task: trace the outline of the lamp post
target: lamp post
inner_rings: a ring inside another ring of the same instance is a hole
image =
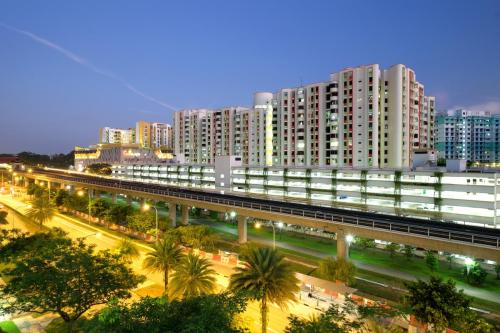
[[[466,266],[467,276],[468,278],[468,274],[469,276],[471,266],[474,264],[474,260],[468,257],[467,256],[464,260],[465,266]]]
[[[275,226],[273,221],[271,224],[273,232],[273,249],[276,249],[276,243],[275,230]],[[258,229],[260,229],[261,225],[260,221],[255,223],[255,228]],[[282,222],[278,222],[278,227],[281,228],[283,227],[283,223]]]
[[[91,200],[90,194],[90,190],[88,189],[87,188],[88,198],[88,223],[91,224],[91,204],[90,200]],[[77,192],[78,196],[82,196],[84,195],[84,191],[81,190]]]
[[[349,252],[351,243],[354,241],[354,237],[350,234],[347,234],[345,238],[347,242],[347,258],[349,258]]]
[[[158,211],[156,205],[150,206],[149,204],[145,203],[144,203],[143,207],[142,207],[144,211],[148,211],[151,207],[154,208],[155,212],[155,222],[156,226],[155,237],[155,241],[158,242],[158,232],[159,234],[158,225]]]

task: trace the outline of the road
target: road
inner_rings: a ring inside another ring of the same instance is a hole
[[[89,244],[94,244],[97,250],[112,249],[117,247],[120,239],[118,236],[82,222],[76,219],[64,215],[58,214],[50,221],[45,224],[46,228],[58,227],[67,232],[69,237],[74,239],[84,237]],[[318,312],[300,303],[290,303],[289,309],[283,310],[274,305],[271,306],[269,314],[269,331],[275,333],[282,332],[288,323],[288,314],[294,314],[303,317],[307,317]],[[158,296],[158,291],[163,284],[161,273],[150,272],[142,269],[142,262],[146,254],[151,248],[140,243],[135,242],[140,251],[140,257],[132,262],[132,267],[136,273],[147,276],[147,280],[134,291],[137,294],[143,296],[152,292],[154,296]],[[26,231],[35,231],[39,228],[33,225],[26,217],[20,216],[9,211],[8,222],[7,228],[15,227]],[[249,323],[255,332],[260,330],[259,308],[257,303],[251,302],[248,306],[247,310],[243,316],[245,321]],[[233,271],[232,267],[218,263],[212,262],[214,269],[218,272],[217,279],[218,285],[221,290],[226,288],[228,284],[228,278]],[[28,209],[28,205],[19,198],[13,198],[9,195],[4,194],[0,194],[0,202],[14,209],[18,212],[23,213]]]

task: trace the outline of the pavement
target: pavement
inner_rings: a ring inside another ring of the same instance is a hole
[[[60,214],[58,214],[44,225],[49,228],[58,227],[68,233],[68,237],[75,239],[85,237],[87,242],[95,245],[97,250],[112,249],[117,247],[121,238],[112,233],[80,221],[80,220]],[[163,284],[162,274],[155,272],[151,272],[147,271],[142,268],[142,262],[147,252],[152,250],[150,247],[136,241],[136,245],[140,252],[140,256],[131,263],[131,267],[138,273],[146,276],[147,280],[133,291],[135,297],[143,296],[149,294],[153,296],[158,296],[158,292]],[[310,316],[318,313],[318,311],[302,303],[298,302],[289,304],[288,309],[281,309],[275,305],[271,305],[269,313],[269,331],[274,333],[283,332],[288,323],[288,315],[293,314],[306,318]],[[9,211],[8,220],[9,224],[3,227],[10,228],[15,227],[25,231],[33,231],[38,230],[38,226],[35,225],[26,218],[18,214],[13,214]],[[252,331],[260,331],[260,310],[257,302],[250,302],[247,307],[247,311],[243,315],[244,321],[251,324]],[[233,271],[233,267],[216,262],[212,262],[213,266],[217,273],[217,282],[220,289],[225,289],[229,281],[229,277]],[[22,197],[13,198],[10,194],[0,194],[0,202],[22,214],[25,213],[28,208],[26,203],[21,201]],[[33,330],[25,323],[30,321],[26,317],[23,323],[23,327],[22,332],[37,332],[35,327],[42,325],[37,320],[33,321]],[[148,292],[152,290],[156,290],[156,292]]]
[[[382,274],[410,281],[415,281],[418,279],[414,275],[401,271],[365,263],[358,260],[350,259],[357,267],[365,270]],[[500,294],[491,292],[483,289],[467,285],[460,284],[459,288],[463,289],[465,294],[482,299],[498,303],[500,304]],[[332,256],[312,249],[297,246],[276,240],[276,247],[298,252],[321,258]],[[269,239],[248,234],[248,240],[255,241],[259,243],[271,246],[273,245],[273,241]],[[212,227],[222,232],[237,235],[237,230],[228,226],[218,224],[216,225],[211,224]],[[199,219],[195,221],[203,224],[203,220]]]

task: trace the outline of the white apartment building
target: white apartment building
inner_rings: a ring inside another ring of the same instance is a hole
[[[99,143],[104,144],[130,144],[135,143],[135,129],[123,129],[107,127],[99,128]]]
[[[107,127],[101,128],[99,130],[99,144],[138,144],[144,148],[156,149],[161,148],[172,149],[173,137],[172,127],[168,124],[164,123],[140,121],[136,123],[136,128],[123,129]]]
[[[412,165],[413,150],[433,149],[433,127],[435,104],[434,97],[424,96],[424,86],[417,81],[414,71],[403,65],[396,65],[382,71],[377,64],[348,68],[332,74],[328,81],[311,84],[296,88],[286,88],[274,93],[255,93],[253,108],[232,107],[215,110],[181,110],[174,114],[174,135],[176,140],[174,152],[180,160],[190,163],[212,164],[215,156],[228,155],[240,155],[245,165],[322,166],[357,168],[386,168],[409,169]]]

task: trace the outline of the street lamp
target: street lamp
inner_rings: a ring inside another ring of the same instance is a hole
[[[347,257],[349,257],[349,251],[351,243],[354,241],[354,236],[350,234],[347,234],[345,238],[347,242]]]
[[[467,272],[467,276],[469,275],[470,269],[473,264],[474,264],[474,260],[468,257],[467,256],[464,260],[464,261],[466,268]]]
[[[157,243],[158,241],[158,232],[159,234],[158,225],[158,211],[155,204],[154,206],[153,204],[152,208],[154,208],[155,212],[155,218],[156,226],[155,239]],[[143,211],[148,211],[151,207],[150,205],[146,203],[144,203],[142,207]]]
[[[273,221],[271,224],[273,232],[273,249],[276,249],[276,239],[275,234],[276,236],[275,230],[275,226]],[[260,222],[256,222],[255,224],[255,228],[258,229],[262,228],[261,227],[261,223]],[[281,228],[284,226],[282,222],[278,222],[278,227]]]
[[[88,197],[88,223],[91,224],[91,205],[90,201],[91,199],[90,195],[90,191],[91,190],[87,189]],[[82,196],[84,195],[84,191],[80,190],[77,193],[78,196]]]

